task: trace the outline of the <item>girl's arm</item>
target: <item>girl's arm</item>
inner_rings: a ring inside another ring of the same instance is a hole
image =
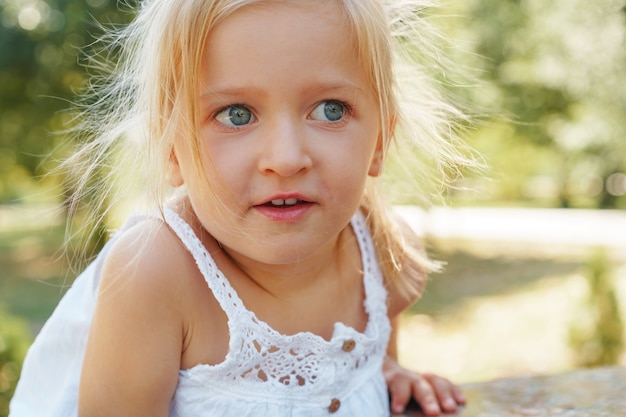
[[[103,417],[107,416],[168,417],[170,403],[176,387],[183,343],[183,328],[177,294],[175,253],[175,242],[166,229],[151,233],[147,230],[137,230],[137,227],[147,229],[149,225],[141,225],[127,231],[112,248],[103,268],[99,292],[85,356],[79,391],[79,417]]]

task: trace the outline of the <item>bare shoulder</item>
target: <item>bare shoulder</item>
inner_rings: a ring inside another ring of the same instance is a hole
[[[193,264],[183,247],[167,226],[157,221],[147,220],[123,232],[113,244],[103,266],[100,286],[87,346],[81,379],[79,406],[80,411],[88,415],[96,411],[101,415],[118,415],[121,409],[125,415],[167,416],[170,399],[176,386],[183,345],[184,309],[183,292],[185,288],[177,277]]]
[[[162,291],[170,292],[176,289],[178,280],[172,279],[181,274],[182,270],[190,268],[193,264],[192,259],[175,235],[164,223],[157,220],[147,220],[130,228],[122,233],[113,244],[103,266],[102,280],[100,286],[100,296],[105,299],[119,291],[140,291],[144,300]]]
[[[160,332],[156,337],[162,337],[166,334],[171,347],[177,349],[178,366],[184,370],[200,363],[216,364],[223,360],[228,350],[228,329],[226,316],[199,269],[194,258],[175,233],[163,221],[151,220],[137,225],[118,237],[105,262],[99,294],[100,309],[110,315],[128,309],[127,315],[136,315],[135,322],[144,327],[134,335],[145,335],[148,327]]]

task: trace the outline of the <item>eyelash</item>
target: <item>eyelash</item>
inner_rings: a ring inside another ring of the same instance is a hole
[[[258,119],[248,105],[241,103],[236,103],[224,106],[213,112],[210,118],[213,121],[219,124],[222,128],[234,131],[238,131],[251,124],[249,123],[239,126],[233,125],[233,126],[224,124],[218,120],[218,116],[223,112],[229,109],[238,108],[238,107],[247,109],[251,114],[253,122]],[[324,103],[329,103],[334,102],[340,104],[344,111],[343,116],[338,121],[321,121],[330,124],[339,124],[348,120],[353,114],[353,106],[343,100],[335,99],[326,99],[315,104],[312,110],[308,113],[307,118],[310,118],[310,116],[318,107]]]
[[[340,124],[347,121],[353,114],[353,107],[348,103],[342,100],[336,99],[326,99],[328,100],[323,100],[315,104],[312,111],[309,114],[309,116],[320,106],[325,103],[337,103],[342,106],[343,111],[342,116],[339,120],[334,121],[330,120],[324,122],[330,124]]]
[[[236,125],[228,125],[223,123],[218,120],[219,115],[227,110],[237,108],[243,108],[247,109],[250,113],[253,121],[256,121],[257,119],[254,113],[247,104],[239,103],[234,103],[236,104],[231,104],[221,107],[210,116],[210,120],[220,125],[224,129],[232,131],[238,131],[244,128],[250,124],[250,123],[238,126]]]

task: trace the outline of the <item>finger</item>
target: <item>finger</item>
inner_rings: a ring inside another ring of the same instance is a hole
[[[456,411],[457,407],[463,402],[457,401],[457,395],[463,395],[458,388],[447,379],[436,375],[428,374],[424,376],[433,388],[439,404],[442,409],[447,412],[451,412]]]
[[[403,413],[411,397],[411,389],[410,384],[396,380],[388,385],[389,392],[391,397],[391,410],[395,413]]]
[[[421,407],[423,411],[426,415],[438,415],[442,412],[433,386],[429,380],[423,377],[421,377],[413,383],[413,395],[415,399]]]
[[[463,405],[466,403],[466,398],[462,390],[458,386],[454,385],[453,384],[452,392],[455,399],[458,404]]]

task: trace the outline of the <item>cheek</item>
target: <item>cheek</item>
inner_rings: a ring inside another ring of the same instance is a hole
[[[321,157],[334,167],[336,177],[334,178],[339,182],[345,182],[354,184],[364,182],[371,168],[373,158],[375,154],[377,138],[373,137],[371,132],[364,129],[360,129],[344,137],[338,138],[335,146],[331,149],[325,149]]]
[[[208,192],[213,198],[218,200],[227,205],[232,205],[244,200],[248,194],[246,191],[251,177],[250,166],[250,161],[246,159],[244,153],[236,146],[232,144],[219,145],[205,148],[202,153],[203,175],[207,178],[204,182],[205,186],[209,186]]]
[[[237,177],[238,172],[242,169],[243,163],[241,156],[241,152],[235,147],[220,146],[204,149],[202,160],[206,176],[212,180],[210,181],[225,182],[231,181]]]
[[[369,155],[356,153],[347,153],[345,158],[337,159],[334,165],[335,169],[331,174],[326,177],[327,184],[335,190],[335,194],[340,201],[355,201],[360,200],[364,188],[368,173],[369,167]]]
[[[225,137],[214,132],[208,133],[205,131],[203,135],[202,149],[201,150],[202,160],[208,171],[216,171],[219,173],[233,172],[245,165],[245,161],[248,155],[245,151],[248,149],[247,142],[239,138]]]

